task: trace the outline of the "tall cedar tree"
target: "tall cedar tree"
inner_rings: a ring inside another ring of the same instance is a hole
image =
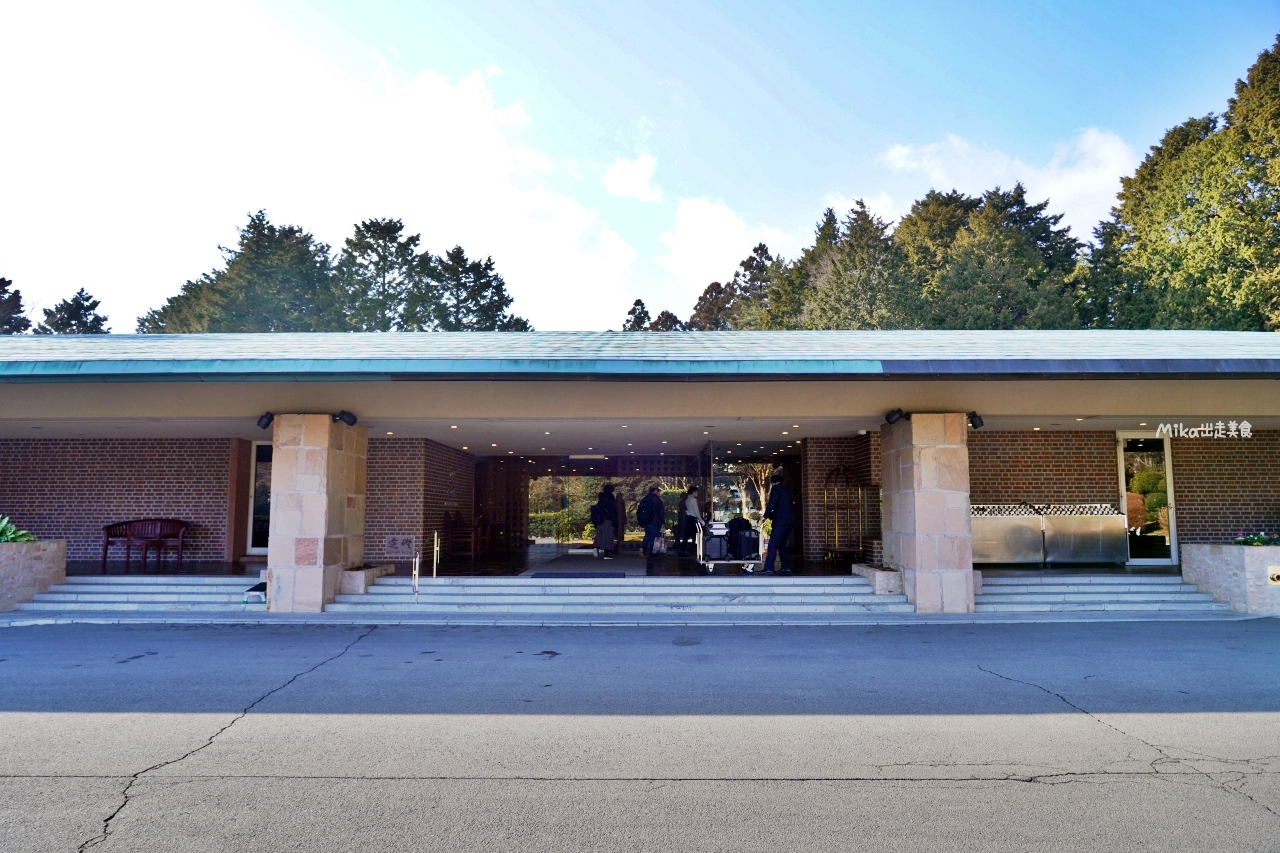
[[[221,248],[226,260],[226,266],[184,284],[180,293],[140,318],[137,331],[145,333],[341,331],[346,322],[333,281],[329,247],[295,225],[277,226],[269,221],[264,210],[250,216],[234,249]]]
[[[626,320],[623,325],[622,331],[644,331],[651,320],[651,316],[644,303],[641,299],[636,299],[631,308],[628,312]]]
[[[439,289],[435,281],[435,260],[428,252],[419,252],[420,235],[403,235],[403,222],[397,219],[370,219],[356,225],[354,235],[346,240],[335,266],[335,279],[345,311],[346,328],[355,331],[421,331],[433,328],[436,320],[430,308],[438,302]]]
[[[33,330],[35,334],[107,334],[106,325],[108,318],[96,312],[101,300],[94,299],[83,287],[69,299],[64,300],[50,309],[43,309],[44,320]]]
[[[732,329],[736,318],[736,308],[737,296],[732,283],[726,286],[718,282],[713,282],[706,287],[696,303],[689,319],[684,325],[688,330],[699,331],[720,331]]]
[[[462,247],[456,246],[435,262],[435,276],[440,294],[433,304],[420,304],[410,301],[405,310],[413,315],[431,316],[434,320],[434,329],[442,331],[530,331],[531,327],[526,320],[509,314],[507,310],[514,299],[506,293],[504,280],[496,273],[492,257],[481,261],[468,259]]]
[[[21,293],[18,289],[11,289],[13,284],[12,280],[0,277],[0,334],[20,334],[26,332],[31,326],[30,320],[24,316]]]

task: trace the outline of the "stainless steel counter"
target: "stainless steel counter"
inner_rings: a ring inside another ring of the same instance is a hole
[[[1127,519],[1110,505],[1098,504],[1035,506],[1016,504],[1012,505],[976,505],[972,507],[972,526],[973,558],[975,563],[1115,563],[1122,564],[1128,561]]]

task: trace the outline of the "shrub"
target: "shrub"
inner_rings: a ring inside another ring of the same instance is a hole
[[[36,537],[24,530],[19,529],[10,520],[8,516],[0,517],[0,543],[17,542],[29,542],[36,541]]]
[[[1165,476],[1159,468],[1146,468],[1134,473],[1130,480],[1129,490],[1144,495],[1156,492],[1166,492]]]

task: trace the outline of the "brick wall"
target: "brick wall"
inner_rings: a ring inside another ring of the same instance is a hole
[[[225,560],[229,497],[231,441],[226,439],[67,440],[55,439],[0,439],[0,515],[10,514],[15,523],[41,538],[68,540],[68,560],[99,560],[103,525],[141,517],[173,517],[191,523],[184,546],[184,560]],[[123,559],[123,549],[112,550],[111,560]]]
[[[817,438],[805,439],[801,447],[801,489],[803,549],[806,560],[819,560],[823,558],[826,544],[824,540],[829,528],[825,525],[824,488],[827,476],[836,466],[845,465],[852,467],[859,482],[879,490],[881,476],[880,453],[880,437],[876,432],[851,437]],[[870,499],[866,531],[871,542],[872,560],[878,560],[880,552],[880,508],[877,494],[873,492]]]
[[[970,429],[968,436],[971,504],[1016,503],[1023,500],[1033,503],[1096,503],[1117,504],[1119,488],[1116,437],[1115,432],[1007,432]]]
[[[365,543],[366,563],[385,560],[385,541],[388,536],[412,535],[417,537],[420,549],[426,554],[433,531],[441,529],[444,512],[460,512],[469,523],[472,518],[475,462],[470,454],[424,439],[371,438],[369,442]]]
[[[1252,439],[1171,439],[1177,534],[1180,543],[1230,543],[1238,532],[1276,531],[1280,526],[1280,431],[1254,431]]]

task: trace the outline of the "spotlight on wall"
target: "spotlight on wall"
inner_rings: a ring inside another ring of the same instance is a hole
[[[910,420],[910,415],[905,413],[900,407],[889,412],[885,416],[885,421],[891,425],[896,423],[901,420],[905,419]]]
[[[340,421],[348,426],[354,426],[357,422],[357,417],[349,411],[343,410],[332,416],[334,422]]]
[[[975,411],[967,413],[967,419],[970,427],[976,430],[982,428],[984,421],[982,417]]]
[[[273,413],[268,410],[257,419],[256,423],[259,428],[265,430],[271,427],[275,417]]]

